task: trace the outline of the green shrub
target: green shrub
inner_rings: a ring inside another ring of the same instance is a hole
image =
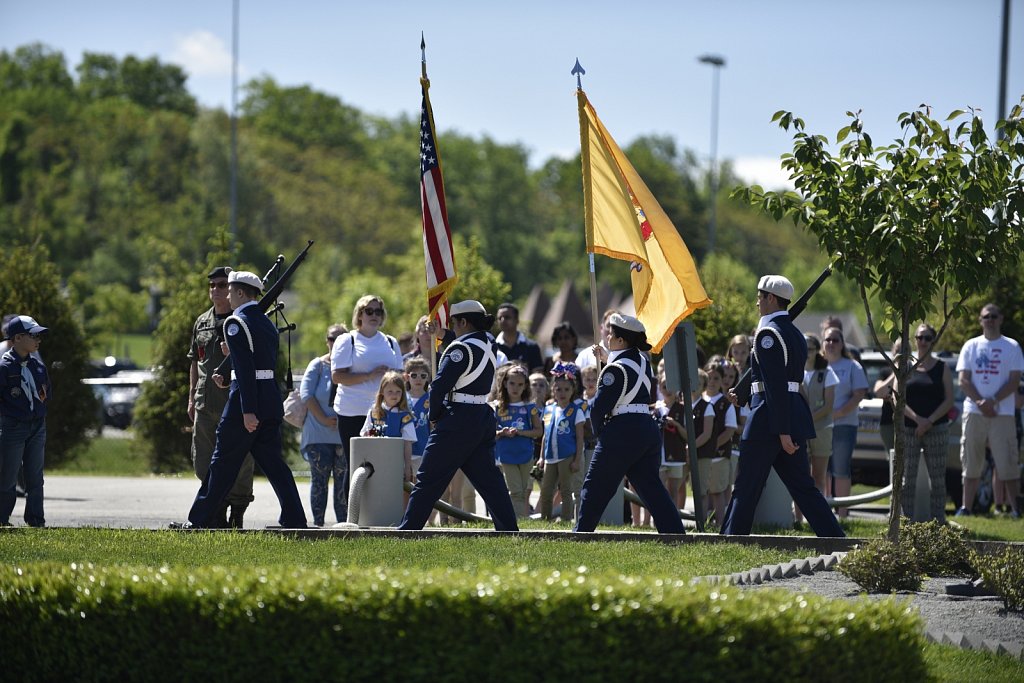
[[[891,592],[899,590],[917,591],[920,587],[923,577],[913,555],[905,544],[895,544],[885,539],[876,539],[864,546],[858,546],[848,553],[839,565],[839,571],[870,592]]]
[[[1024,549],[1008,547],[1000,554],[981,555],[973,553],[972,563],[984,581],[985,586],[996,592],[1003,600],[1004,607],[1008,610],[1019,611],[1024,610]]]
[[[943,525],[934,520],[923,523],[914,523],[907,519],[903,519],[900,543],[916,556],[918,571],[931,576],[963,576],[972,574],[971,551],[965,540],[965,533],[963,529]]]
[[[658,680],[687,676],[695,680],[830,680],[894,680],[926,679],[919,617],[896,601],[834,600],[780,590],[745,591],[656,577],[631,577],[585,570],[540,572],[510,567],[493,572],[202,567],[193,569],[41,564],[0,567],[0,642],[12,644],[4,656],[4,670],[18,672],[18,680],[339,680],[431,680],[573,681]]]

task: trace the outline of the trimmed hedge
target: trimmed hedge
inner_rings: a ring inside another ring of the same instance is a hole
[[[781,590],[744,591],[677,580],[575,571],[542,573],[510,568],[493,573],[279,569],[206,567],[195,569],[38,564],[0,567],[0,643],[4,643],[3,667],[20,681],[49,680],[420,680],[582,681],[687,679],[712,681],[873,680],[925,680],[924,640],[917,616],[897,601],[833,600]]]

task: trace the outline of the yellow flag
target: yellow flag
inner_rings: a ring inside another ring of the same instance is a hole
[[[626,157],[605,128],[582,90],[578,90],[587,249],[591,252],[631,262],[631,277],[637,318],[643,323],[654,352],[660,351],[680,321],[696,310],[711,304],[698,275],[695,263],[677,230]]]

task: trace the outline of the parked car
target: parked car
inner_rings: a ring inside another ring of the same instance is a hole
[[[130,426],[133,417],[134,405],[141,391],[141,385],[152,378],[152,372],[141,370],[122,370],[108,377],[85,378],[81,381],[92,388],[100,403],[100,420],[102,425],[125,429]]]
[[[877,486],[883,486],[889,483],[889,465],[885,447],[882,441],[879,428],[883,399],[875,398],[872,391],[875,383],[889,366],[882,353],[865,351],[861,355],[861,363],[867,376],[868,392],[858,407],[859,424],[856,443],[852,461],[854,482]],[[946,489],[949,496],[958,507],[962,501],[962,473],[960,459],[961,415],[964,397],[957,380],[955,371],[958,354],[947,352],[937,354],[939,359],[947,364],[953,374],[954,404],[949,413],[950,423],[946,468]]]

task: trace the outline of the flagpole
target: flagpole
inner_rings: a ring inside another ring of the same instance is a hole
[[[430,336],[430,342],[428,345],[428,356],[429,376],[431,381],[434,379],[436,371],[436,337],[433,331]],[[425,51],[425,36],[423,31],[421,31],[421,83],[425,89],[429,89],[429,80],[427,77],[427,73]],[[427,324],[429,329],[434,328],[434,321],[430,319],[429,303],[428,305]]]
[[[598,320],[596,282],[596,274],[594,253],[590,249],[590,245],[588,242],[589,271],[592,327],[594,334],[594,344],[597,345],[601,342]],[[581,76],[586,74],[577,57],[570,75],[575,75],[577,80],[577,92],[581,94],[582,90]],[[595,354],[599,373],[602,363],[599,355]],[[581,148],[581,155],[585,152]]]

